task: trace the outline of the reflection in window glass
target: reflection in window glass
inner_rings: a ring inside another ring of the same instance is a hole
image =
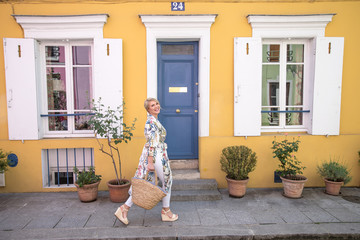
[[[265,106],[275,106],[279,104],[279,65],[263,65],[262,70],[262,105]]]
[[[92,77],[91,68],[87,67],[74,67],[73,70],[73,75],[74,97],[74,109],[78,110],[89,109],[89,104],[91,100],[92,93],[92,89],[91,85]]]
[[[262,112],[262,126],[279,126],[279,113],[277,112],[270,112],[273,111],[279,111],[279,108],[277,107],[263,107],[262,110],[265,111],[270,111],[268,112]]]
[[[91,47],[89,46],[74,46],[72,47],[73,65],[91,65]]]
[[[304,61],[304,45],[302,44],[288,44],[287,47],[287,62],[290,63],[303,63]]]
[[[81,115],[79,116],[75,116],[75,130],[91,130],[91,128],[89,124],[88,125],[88,120],[89,122],[91,116],[85,115]],[[78,113],[84,113],[82,112],[75,112]]]
[[[46,60],[46,64],[51,65],[65,65],[65,47],[63,46],[47,46],[45,47],[46,55],[45,53]]]
[[[47,86],[48,106],[48,110],[65,110],[67,109],[66,88],[66,79],[65,68],[61,67],[47,67]]]
[[[303,123],[303,113],[301,112],[289,112],[291,113],[286,113],[286,125],[290,126],[291,125],[302,125]],[[292,111],[301,111],[304,109],[302,108],[287,108],[287,110]]]
[[[262,61],[263,63],[270,62],[279,62],[280,60],[280,45],[276,44],[264,44],[263,46],[262,57]]]
[[[68,117],[66,116],[50,116],[48,122],[49,120],[49,131],[67,131],[68,129]],[[57,113],[51,113],[54,114],[66,114],[66,112],[59,112]]]
[[[291,83],[290,88],[287,88],[287,99],[286,104],[292,106],[304,105],[303,104],[303,65],[287,65],[287,81]]]

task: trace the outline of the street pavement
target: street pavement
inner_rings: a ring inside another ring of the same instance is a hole
[[[172,211],[179,214],[179,220],[171,223],[161,221],[161,203],[151,210],[144,210],[134,205],[129,212],[129,225],[125,226],[115,218],[114,213],[119,204],[110,202],[107,191],[101,191],[96,201],[89,203],[83,203],[79,201],[76,192],[36,193],[6,193],[0,194],[0,239],[28,239],[110,239],[238,239],[360,239],[360,188],[342,188],[342,196],[332,196],[325,194],[323,188],[305,188],[302,199],[290,199],[282,196],[282,189],[248,189],[246,195],[242,198],[230,198],[226,189],[220,189],[222,200],[212,201],[174,201],[170,203]]]

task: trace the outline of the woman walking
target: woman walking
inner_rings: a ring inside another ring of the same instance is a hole
[[[158,100],[154,98],[149,98],[144,101],[144,106],[147,111],[147,119],[144,132],[147,141],[143,149],[139,162],[135,177],[144,179],[148,171],[151,172],[155,171],[162,184],[162,188],[167,194],[162,200],[162,205],[163,205],[161,213],[162,221],[175,221],[178,219],[178,215],[171,212],[170,207],[170,203],[172,180],[172,176],[167,151],[167,146],[165,142],[166,135],[166,131],[157,118],[160,111],[160,104]],[[130,196],[126,202],[117,209],[115,216],[125,225],[129,224],[127,217],[128,212],[132,205],[133,205],[131,193],[132,188],[129,189]],[[148,173],[148,180],[154,181],[154,174]]]

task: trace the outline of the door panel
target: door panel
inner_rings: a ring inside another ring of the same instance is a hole
[[[197,79],[198,81],[198,43],[194,42],[174,43],[158,42],[158,98],[162,107],[159,119],[167,130],[167,137],[166,141],[168,145],[168,154],[170,159],[193,159],[198,158],[198,92]]]

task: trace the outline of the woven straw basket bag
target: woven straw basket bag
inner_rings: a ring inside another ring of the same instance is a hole
[[[157,177],[155,172],[155,184],[152,183],[146,180],[148,175],[148,173],[147,173],[144,179],[133,177],[131,181],[132,185],[132,201],[138,206],[148,210],[152,209],[155,206],[166,196],[166,192],[161,188],[157,185]]]

